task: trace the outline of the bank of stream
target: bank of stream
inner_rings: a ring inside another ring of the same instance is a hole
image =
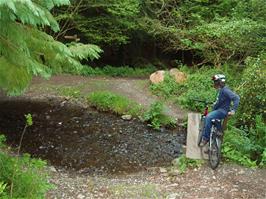
[[[21,151],[29,153],[34,157],[45,159],[50,164],[56,167],[79,171],[81,173],[95,174],[108,173],[128,173],[143,170],[149,167],[160,166],[168,166],[174,158],[176,158],[182,154],[182,146],[185,142],[185,130],[171,130],[163,129],[158,131],[151,128],[137,119],[125,121],[118,116],[108,113],[102,113],[90,108],[80,106],[74,103],[64,100],[53,99],[39,100],[16,98],[15,99],[0,100],[0,132],[6,135],[8,144],[14,147],[18,146],[19,141],[25,124],[25,119],[24,115],[28,113],[32,114],[33,120],[33,126],[27,128],[23,141]]]

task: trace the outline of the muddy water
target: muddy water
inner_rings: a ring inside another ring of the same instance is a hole
[[[95,173],[108,172],[108,173],[131,172],[144,169],[148,167],[169,165],[172,159],[176,158],[182,153],[181,148],[185,141],[185,134],[166,130],[162,132],[153,130],[146,125],[137,120],[125,121],[119,117],[108,113],[100,113],[94,110],[83,108],[79,106],[71,104],[65,101],[50,100],[40,101],[14,100],[0,101],[0,132],[6,135],[8,144],[13,146],[17,146],[25,123],[24,114],[31,113],[33,117],[34,126],[28,127],[23,140],[22,147],[22,152],[26,152],[35,157],[39,157],[46,160],[56,167],[61,167],[78,170],[81,172]]]

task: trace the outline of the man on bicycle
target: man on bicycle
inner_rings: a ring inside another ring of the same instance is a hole
[[[205,123],[203,136],[202,145],[203,145],[207,144],[210,138],[211,125],[211,121],[214,119],[223,119],[228,115],[234,115],[237,108],[239,104],[240,98],[237,94],[232,91],[226,86],[225,87],[225,82],[226,80],[225,75],[221,74],[217,74],[212,77],[212,79],[214,84],[214,88],[218,90],[218,96],[216,101],[213,107],[213,111],[208,114],[205,119]],[[233,107],[230,111],[230,107],[232,101],[233,103]]]

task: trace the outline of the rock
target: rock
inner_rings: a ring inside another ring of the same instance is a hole
[[[66,102],[68,101],[64,101],[60,103],[60,107],[64,107]]]
[[[84,195],[80,194],[78,194],[77,198],[80,199],[84,199],[86,197]]]
[[[50,171],[54,172],[58,172],[57,171],[54,166],[51,166],[49,167]]]
[[[172,68],[169,72],[170,72],[170,75],[174,77],[175,81],[178,83],[184,82],[185,81],[187,77],[186,74],[180,71],[176,68]],[[154,84],[156,84],[162,82],[164,80],[165,72],[164,70],[160,70],[155,72],[150,75],[150,81]]]
[[[157,71],[151,74],[150,77],[150,81],[154,84],[156,84],[162,82],[164,80],[164,76],[165,72],[164,70],[161,70]]]
[[[179,193],[172,193],[166,197],[168,198],[166,199],[175,199],[179,197],[180,196]]]
[[[186,79],[187,78],[185,73],[182,72],[175,68],[172,68],[170,71],[170,75],[174,77],[175,81],[178,83],[184,82]]]
[[[160,173],[167,173],[167,170],[164,168],[160,167],[159,169]]]
[[[132,119],[132,115],[123,115],[120,117],[124,120],[131,120]]]

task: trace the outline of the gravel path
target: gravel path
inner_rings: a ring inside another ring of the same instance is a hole
[[[255,170],[241,167],[236,165],[224,164],[219,167],[216,171],[211,170],[206,164],[199,169],[189,170],[184,174],[181,175],[174,172],[167,172],[167,169],[159,168],[150,168],[146,170],[148,171],[120,176],[92,176],[82,175],[65,171],[56,171],[53,168],[53,176],[51,180],[57,187],[55,190],[51,191],[47,194],[47,198],[51,199],[58,198],[81,198],[108,198],[112,199],[119,198],[135,199],[144,198],[148,198],[189,199],[210,198],[217,199],[266,199],[266,169],[257,169]]]

